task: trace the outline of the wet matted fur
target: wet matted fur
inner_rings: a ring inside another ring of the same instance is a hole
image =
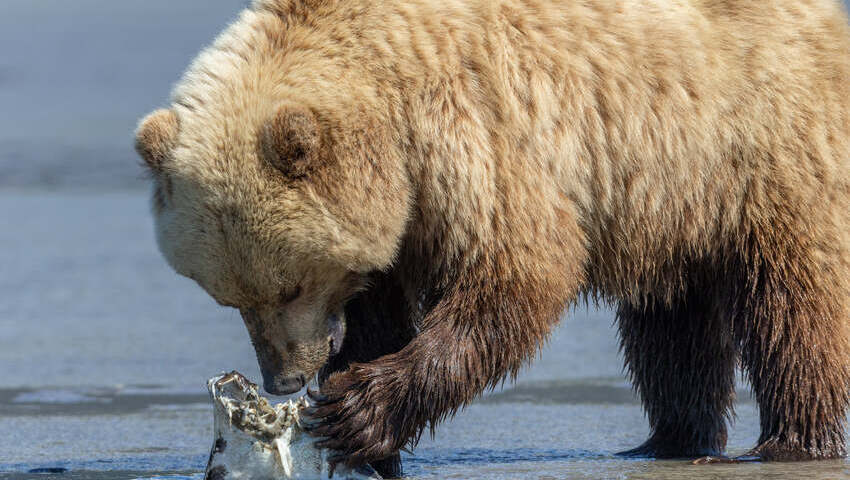
[[[535,354],[566,306],[584,294],[618,303],[624,357],[651,420],[652,436],[636,453],[660,456],[694,456],[723,452],[738,358],[752,380],[761,415],[762,435],[753,453],[768,461],[831,458],[845,455],[843,428],[850,372],[850,44],[846,16],[837,0],[673,0],[576,2],[549,0],[259,0],[198,58],[175,90],[172,106],[142,122],[138,149],[154,173],[158,239],[164,254],[177,271],[196,280],[220,302],[256,312],[248,328],[290,371],[313,375],[327,358],[322,315],[345,309],[349,343],[326,370],[316,433],[350,465],[385,459],[491,387],[512,376]]]

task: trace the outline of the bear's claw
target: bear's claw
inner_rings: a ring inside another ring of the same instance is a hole
[[[727,464],[762,462],[762,457],[755,455],[747,454],[735,457],[730,457],[721,455],[719,456],[707,456],[695,459],[690,463],[693,465]]]
[[[308,387],[307,392],[308,397],[314,402],[319,403],[327,402],[328,400],[327,396],[324,395],[319,391]]]
[[[353,468],[383,459],[395,453],[401,445],[395,446],[396,442],[407,440],[393,429],[393,425],[403,425],[402,419],[395,418],[394,412],[388,407],[385,394],[375,394],[374,391],[386,391],[372,383],[367,375],[360,375],[351,370],[332,375],[323,385],[321,394],[309,394],[315,404],[301,414],[306,418],[305,429],[312,436],[322,438],[315,443],[318,447],[334,451],[334,455],[328,459],[332,467],[340,463]]]
[[[706,456],[704,457],[698,458],[692,461],[690,464],[695,465],[723,464],[738,463],[735,459],[725,456]]]

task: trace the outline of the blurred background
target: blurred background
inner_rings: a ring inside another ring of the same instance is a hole
[[[241,0],[29,0],[0,2],[0,368],[0,478],[29,478],[31,471],[66,472],[64,478],[200,478],[212,440],[212,418],[205,387],[207,377],[236,368],[254,380],[260,378],[252,348],[237,311],[217,307],[194,283],[171,272],[156,250],[148,204],[148,185],[132,147],[135,124],[147,112],[167,104],[170,90],[190,61],[247,3]],[[408,471],[417,477],[548,478],[679,478],[681,465],[661,462],[623,461],[610,453],[638,445],[647,435],[646,421],[623,373],[610,309],[578,309],[567,316],[534,366],[521,375],[517,386],[490,394],[439,429],[436,439],[424,438],[416,456],[407,456]],[[756,412],[743,389],[738,421],[729,446],[742,451],[758,437]],[[822,472],[829,478],[850,473],[845,462],[837,462]],[[774,475],[773,467],[757,467],[748,475]]]

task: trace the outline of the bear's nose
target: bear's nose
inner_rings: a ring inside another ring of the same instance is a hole
[[[304,375],[300,375],[286,378],[275,375],[276,376],[269,376],[264,374],[264,389],[269,393],[273,395],[287,395],[295,393],[302,389],[306,383],[306,379]]]

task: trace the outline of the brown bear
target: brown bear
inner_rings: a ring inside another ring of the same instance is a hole
[[[650,0],[646,1],[480,0],[258,0],[193,63],[174,91],[171,107],[148,116],[137,131],[137,147],[154,177],[153,207],[160,250],[176,271],[196,281],[220,303],[240,309],[254,344],[268,392],[293,393],[322,370],[313,432],[347,464],[377,463],[384,474],[398,473],[398,450],[518,370],[536,353],[565,308],[581,297],[616,302],[624,356],[651,423],[651,438],[630,454],[663,457],[718,455],[724,451],[737,361],[749,375],[760,410],[761,436],[751,455],[766,460],[826,459],[846,455],[843,429],[850,377],[850,38],[846,14],[837,0]]]

